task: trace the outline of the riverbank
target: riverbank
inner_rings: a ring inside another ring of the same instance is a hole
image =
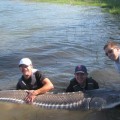
[[[47,2],[58,3],[65,4],[80,5],[84,5],[95,6],[99,6],[103,8],[103,10],[108,12],[112,14],[120,14],[120,1],[118,0],[34,0],[32,1],[43,2]]]

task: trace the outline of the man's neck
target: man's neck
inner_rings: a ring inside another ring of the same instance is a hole
[[[118,58],[114,61],[117,63],[119,63],[119,55]]]

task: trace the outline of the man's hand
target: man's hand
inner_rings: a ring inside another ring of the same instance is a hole
[[[26,103],[31,104],[32,104],[35,98],[37,97],[33,90],[29,91],[25,91],[27,92],[27,95],[24,100],[25,100]]]

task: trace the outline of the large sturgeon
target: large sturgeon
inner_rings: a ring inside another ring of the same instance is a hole
[[[120,103],[120,91],[109,90],[101,89],[96,89],[98,90],[94,90],[83,92],[85,93],[81,92],[65,93],[56,93],[58,94],[52,93],[48,93],[37,96],[37,97],[33,103],[33,105],[35,105],[44,108],[55,109],[59,109],[76,110],[85,110],[96,109],[98,110],[112,108],[119,105]],[[24,100],[25,96],[27,95],[26,91],[22,90],[2,90],[4,91],[0,91],[0,101],[9,102],[24,104],[26,104]]]

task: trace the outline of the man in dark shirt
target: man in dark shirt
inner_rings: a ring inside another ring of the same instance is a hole
[[[80,65],[76,66],[74,75],[76,76],[71,80],[69,85],[66,90],[66,92],[73,92],[82,91],[89,90],[98,89],[99,87],[97,82],[91,78],[88,78],[88,75],[86,67],[83,65]]]
[[[29,94],[25,97],[25,101],[28,103],[32,103],[34,99],[35,99],[37,95],[43,94],[49,91],[54,88],[54,87],[51,81],[46,77],[45,78],[45,74],[44,76],[41,71],[38,70],[33,68],[32,61],[28,58],[22,58],[19,63],[19,68],[22,73],[22,75],[17,84],[16,87],[17,90],[21,89],[24,90],[29,90],[28,93]]]

